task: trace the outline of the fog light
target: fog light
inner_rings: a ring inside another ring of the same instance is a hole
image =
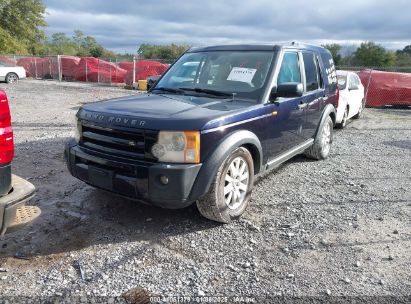
[[[160,180],[162,184],[167,185],[169,181],[168,177],[164,175],[161,175],[160,178]]]

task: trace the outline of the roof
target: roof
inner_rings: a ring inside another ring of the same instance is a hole
[[[226,45],[221,45],[202,47],[195,48],[191,48],[188,52],[193,53],[197,52],[214,51],[272,51],[279,50],[283,48],[288,48],[303,49],[319,51],[321,52],[325,50],[325,48],[318,46],[311,45],[298,42],[290,42],[286,43],[261,44],[248,44]]]
[[[342,70],[338,70],[336,71],[337,75],[341,75],[345,76],[351,73],[354,73],[351,71]]]

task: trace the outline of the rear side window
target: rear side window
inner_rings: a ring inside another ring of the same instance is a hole
[[[359,86],[361,83],[360,79],[359,79],[358,75],[354,75],[356,74],[352,75],[354,76],[355,84]]]
[[[337,75],[338,81],[338,83],[340,90],[344,90],[346,88],[347,82],[347,76],[345,75],[339,74],[341,75]]]
[[[319,60],[320,59],[316,56],[317,72],[317,73],[319,77],[319,86],[320,88],[324,88],[324,82],[323,77],[322,70]]]
[[[309,91],[313,91],[318,89],[319,87],[319,80],[318,69],[314,55],[315,54],[303,52],[303,56],[304,64],[306,79],[306,90]]]
[[[295,82],[300,83],[301,81],[301,77],[300,66],[298,57],[298,53],[294,52],[285,52],[278,77],[278,79],[277,83],[280,84],[290,82]]]
[[[349,80],[350,78],[349,82],[350,80],[350,85],[357,85],[355,76],[354,75],[350,75]]]
[[[325,70],[326,75],[327,77],[325,78],[326,82],[329,86],[331,92],[335,92],[337,89],[337,78],[335,65],[330,52],[328,51],[324,51],[320,53],[320,54]]]

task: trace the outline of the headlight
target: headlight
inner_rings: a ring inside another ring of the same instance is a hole
[[[200,133],[197,131],[186,131],[182,132],[176,131],[160,131],[158,136],[158,140],[156,144],[154,144],[151,151],[153,156],[162,162],[185,163],[200,163]]]
[[[75,120],[74,133],[74,137],[77,142],[79,142],[81,137],[82,129],[82,127],[80,121],[77,117],[78,116],[75,116]]]

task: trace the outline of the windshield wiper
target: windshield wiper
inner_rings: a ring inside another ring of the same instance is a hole
[[[177,88],[179,89],[174,88],[164,87],[156,87],[152,89],[154,90],[153,91],[157,90],[167,92],[178,94],[179,93],[184,93],[184,90]]]
[[[220,91],[208,89],[206,89],[195,87],[197,88],[179,88],[180,90],[187,91],[194,91],[200,93],[204,93],[216,96],[227,97],[232,97],[232,95],[233,94]]]

